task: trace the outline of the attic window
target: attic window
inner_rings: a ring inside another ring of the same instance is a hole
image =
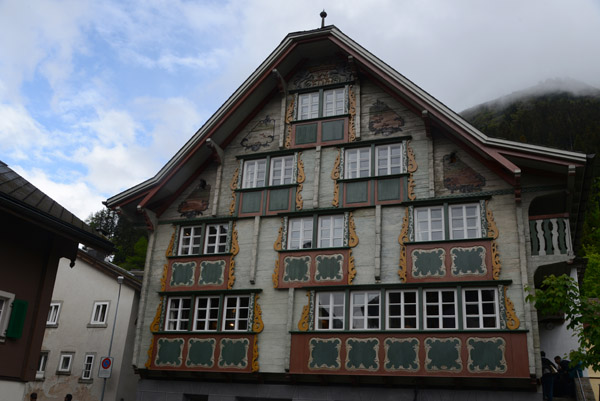
[[[342,88],[339,88],[327,90],[322,90],[315,92],[299,94],[298,99],[298,114],[297,119],[302,120],[334,116],[344,114],[346,113],[346,87]]]

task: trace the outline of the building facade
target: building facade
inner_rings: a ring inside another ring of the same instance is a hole
[[[69,392],[78,400],[100,400],[104,391],[104,400],[134,400],[138,381],[131,364],[141,282],[132,273],[97,258],[80,249],[74,268],[66,261],[61,261],[46,323],[46,328],[35,380],[29,383],[25,400],[29,400],[29,394],[36,392],[40,401],[61,399]],[[106,379],[99,377],[101,360],[109,355],[113,358],[110,377]]]
[[[590,171],[587,155],[489,138],[331,25],[314,31],[291,33],[155,177],[108,200],[108,206],[148,225],[150,237],[133,361],[141,377],[137,395],[145,399],[208,400],[291,399],[436,399],[453,391],[459,399],[468,390],[470,399],[530,399],[535,396],[537,378],[541,377],[538,319],[533,307],[525,301],[525,286],[535,287],[535,273],[546,266],[565,271],[573,259],[573,240],[578,238]],[[489,388],[507,390],[490,395]]]
[[[5,164],[0,161],[0,270],[2,274],[0,281],[0,362],[0,401],[11,401],[23,399],[27,383],[34,380],[52,294],[59,262],[64,259],[68,263],[74,263],[80,243],[100,251],[108,252],[112,250],[112,244],[98,235],[87,225],[15,172]]]

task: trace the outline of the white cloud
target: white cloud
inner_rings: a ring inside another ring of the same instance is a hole
[[[26,109],[19,105],[0,104],[0,150],[7,152],[13,152],[18,158],[22,159],[27,158],[27,151],[31,149],[46,145],[50,142],[48,134],[45,130],[35,119],[31,117]]]

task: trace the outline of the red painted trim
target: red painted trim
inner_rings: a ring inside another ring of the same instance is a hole
[[[288,189],[288,205],[287,209],[283,209],[279,210],[271,211],[269,207],[270,205],[270,197],[272,189],[270,189],[270,188],[266,190],[267,194],[267,204],[266,209],[263,213],[267,216],[277,215],[279,213],[285,212],[289,212],[292,208],[294,197],[291,195],[296,193],[296,191],[297,187],[291,187],[286,189]]]
[[[165,291],[195,291],[204,290],[227,289],[227,283],[229,275],[229,268],[232,255],[196,255],[183,258],[169,259]],[[221,260],[225,261],[225,266],[223,276],[223,284],[219,285],[200,285],[199,282],[201,272],[200,266],[203,261],[219,261]],[[190,262],[195,262],[196,264],[194,272],[194,281],[192,285],[188,286],[181,286],[183,285],[173,286],[170,284],[173,272],[172,267],[174,263],[187,263]]]
[[[350,250],[348,249],[332,249],[323,248],[319,249],[308,249],[286,252],[279,252],[279,276],[277,288],[299,288],[307,286],[327,286],[339,284],[340,285],[347,285],[349,256]],[[342,254],[344,259],[342,263],[342,269],[343,277],[339,280],[316,280],[316,258],[320,255],[332,255],[335,254]],[[309,274],[309,280],[301,282],[284,282],[283,279],[285,271],[285,266],[284,261],[286,257],[303,257],[307,255],[310,259]]]
[[[531,221],[536,220],[540,220],[556,218],[569,218],[569,213],[557,213],[557,214],[537,215],[533,216],[529,216],[529,220]]]

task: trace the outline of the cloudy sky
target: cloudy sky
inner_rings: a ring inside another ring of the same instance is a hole
[[[116,0],[0,0],[0,159],[82,219],[102,208],[101,201],[154,175],[285,37],[286,33],[319,28],[321,9],[328,11],[326,23],[334,25],[425,90],[458,112],[480,103],[556,78],[569,78],[600,88],[600,0],[319,0],[150,0],[142,1]]]

